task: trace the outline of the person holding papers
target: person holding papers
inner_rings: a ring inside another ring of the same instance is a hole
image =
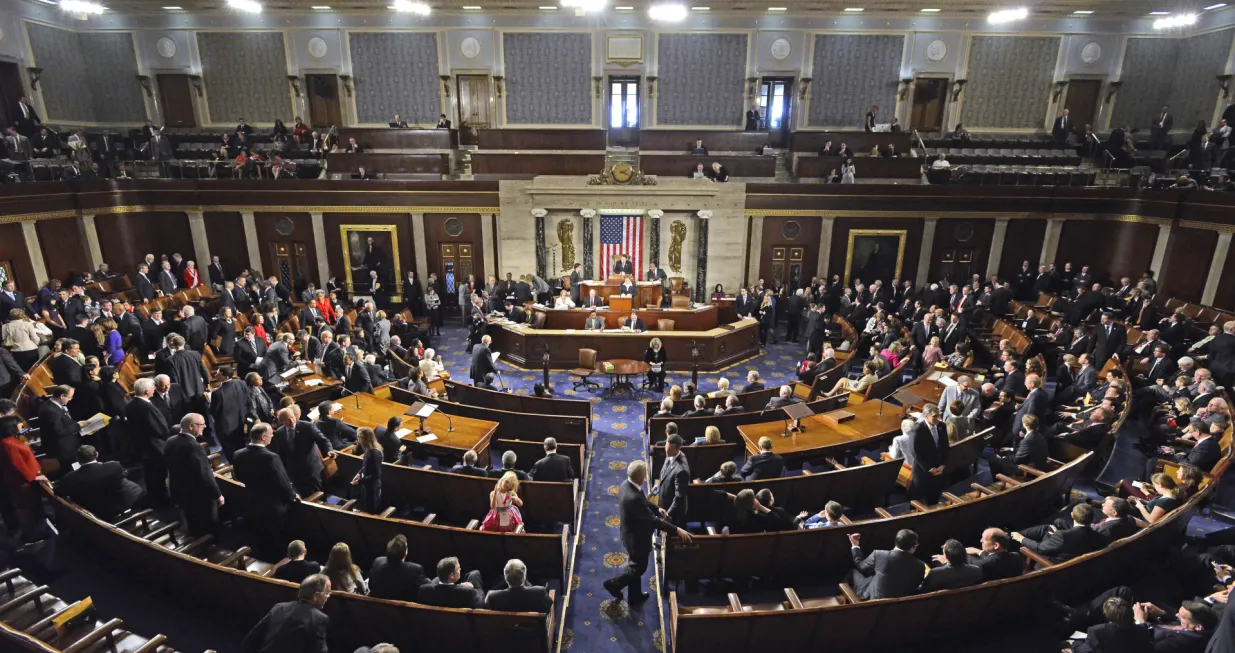
[[[647,383],[654,392],[664,392],[666,373],[664,367],[667,357],[666,353],[659,338],[653,338],[645,354],[644,361],[650,365],[650,369],[647,375]]]
[[[483,382],[487,374],[496,373],[495,362],[489,348],[493,338],[487,334],[482,337],[479,345],[473,348],[472,357],[470,368],[470,377],[475,385]]]
[[[554,308],[559,310],[564,309],[570,309],[575,308],[576,304],[572,299],[569,292],[563,289],[555,302]]]
[[[627,275],[624,280],[619,289],[620,294],[632,296],[636,293],[636,287],[633,281],[629,275]]]
[[[605,327],[605,319],[593,309],[591,313],[585,322],[585,330],[603,330]]]
[[[632,312],[629,318],[622,320],[621,327],[625,330],[629,330],[640,333],[646,331],[646,324],[640,319],[636,313]]]
[[[527,322],[527,316],[524,310],[517,306],[516,307],[512,301],[508,300],[504,303],[505,309],[505,317],[510,321],[517,324],[521,324]]]

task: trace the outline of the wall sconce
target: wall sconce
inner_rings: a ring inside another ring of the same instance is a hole
[[[754,77],[747,78],[748,88],[747,93],[748,99],[754,99],[757,82],[758,82],[760,78]]]
[[[351,75],[338,75],[339,79],[343,82],[344,87],[348,97],[352,97],[353,93],[353,89],[352,82],[353,79]]]
[[[503,88],[504,76],[492,76],[495,83],[495,88],[496,96],[500,98],[503,96]]]
[[[42,68],[34,67],[28,67],[27,70],[32,91],[36,91],[38,82],[40,81],[43,70]]]
[[[1229,83],[1233,75],[1225,74],[1222,75],[1217,75],[1216,78],[1219,83],[1223,98],[1229,98]]]
[[[1120,81],[1112,81],[1108,83],[1107,89],[1107,93],[1104,100],[1104,104],[1109,103],[1115,95],[1124,82]]]
[[[439,78],[442,83],[443,93],[445,97],[449,98],[451,95],[450,91],[450,87],[451,75],[439,75]]]
[[[595,94],[596,98],[602,98],[602,87],[603,77],[599,76],[595,76],[591,78],[594,80]]]
[[[299,76],[295,75],[287,75],[287,78],[294,92],[296,98],[302,97],[302,90],[300,84],[300,80]]]
[[[203,96],[203,81],[201,75],[190,75],[189,78],[190,81],[193,86],[196,93],[199,98]]]
[[[150,77],[145,75],[137,75],[136,79],[144,90],[148,98],[153,98],[153,94]]]
[[[1055,82],[1054,81],[1052,100],[1054,102],[1058,102],[1064,91],[1069,85],[1069,80],[1060,80]]]
[[[655,97],[656,85],[658,78],[657,76],[647,76],[646,79],[648,82],[648,97],[651,98]]]
[[[801,79],[801,87],[799,91],[799,99],[804,101],[808,94],[808,90],[813,78],[805,77]]]
[[[951,99],[952,102],[956,102],[958,99],[964,87],[968,81],[967,79],[958,79],[954,81],[954,86]]]
[[[904,78],[900,80],[899,97],[902,101],[906,99],[909,90],[914,82],[914,78]]]

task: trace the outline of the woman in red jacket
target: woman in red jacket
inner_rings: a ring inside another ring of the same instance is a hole
[[[194,288],[200,285],[199,271],[196,266],[194,261],[191,260],[187,262],[183,275],[184,286],[186,289],[190,288]]]
[[[47,481],[33,452],[20,436],[21,422],[17,416],[0,417],[0,478],[8,497],[16,511],[20,522],[24,541],[34,541],[42,517],[41,491],[36,484]]]

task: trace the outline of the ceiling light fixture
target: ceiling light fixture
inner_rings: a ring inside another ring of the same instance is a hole
[[[1071,12],[1075,15],[1090,15],[1094,13],[1094,11],[1092,10],[1077,10],[1073,12]]]
[[[633,6],[616,6],[613,8],[617,11],[631,11],[635,10]]]
[[[648,14],[651,19],[659,21],[672,22],[682,21],[687,15],[687,10],[683,5],[677,4],[658,4],[649,7]]]
[[[1218,3],[1211,5],[1204,8],[1205,11],[1213,10],[1225,7],[1227,6],[1227,3]]]
[[[327,10],[331,10],[331,6],[321,5],[310,6],[312,10],[319,10],[323,11]]]
[[[178,11],[183,9],[182,7],[178,6],[164,6],[162,7],[164,10],[173,11]]]
[[[1196,23],[1197,19],[1196,14],[1179,14],[1168,16],[1155,20],[1152,27],[1159,30],[1190,26]]]
[[[102,14],[105,8],[97,3],[80,0],[62,0],[59,5],[62,10],[72,13],[79,14]]]
[[[431,9],[429,5],[423,2],[411,0],[395,0],[393,6],[395,11],[402,13],[412,13],[421,16],[426,16],[431,13]]]
[[[607,0],[560,0],[563,7],[576,9],[578,12],[591,13],[602,11],[607,4]]]
[[[58,3],[54,0],[40,0],[40,1],[50,5],[55,5]]]
[[[991,12],[988,16],[988,23],[995,24],[1001,24],[1024,19],[1028,17],[1029,13],[1027,9],[1022,7],[1022,8],[1009,9]]]
[[[787,7],[769,7],[768,10],[770,12],[782,12],[787,11]]]
[[[227,5],[229,8],[248,13],[262,13],[262,5],[254,0],[227,0]]]
[[[1155,11],[1150,11],[1149,15],[1161,16],[1168,15],[1171,13],[1169,11],[1159,10]]]
[[[925,8],[920,10],[920,13],[938,13],[942,10],[941,9],[935,8]]]
[[[473,11],[477,10],[481,10],[483,8],[480,6],[462,6],[461,8],[464,10]]]
[[[849,13],[860,13],[864,11],[864,8],[850,7],[848,8],[844,8],[842,12]]]
[[[710,7],[706,6],[692,6],[690,10],[695,11],[703,12],[710,11]]]

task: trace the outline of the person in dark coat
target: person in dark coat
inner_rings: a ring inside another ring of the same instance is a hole
[[[209,410],[213,424],[213,432],[226,458],[231,461],[236,451],[240,450],[245,445],[245,429],[248,401],[248,389],[244,381],[234,378],[234,371],[229,366],[219,366],[215,377],[221,384],[211,393]]]
[[[479,571],[473,570],[464,576],[457,558],[449,557],[440,560],[437,566],[437,577],[429,583],[419,587],[417,593],[418,602],[427,605],[457,608],[483,608],[484,596],[483,586]]]
[[[550,437],[545,439],[544,446],[545,456],[534,464],[530,475],[532,480],[552,482],[569,482],[576,477],[571,458],[557,453],[557,443],[555,438]]]
[[[747,459],[739,472],[744,480],[758,480],[778,478],[782,476],[785,468],[783,459],[780,455],[773,452],[773,443],[770,438],[762,437],[759,441],[760,453],[754,455]]]
[[[936,502],[942,490],[944,480],[942,476],[949,446],[946,429],[940,417],[938,407],[933,404],[927,404],[922,411],[923,419],[912,430],[912,440],[914,452],[910,490],[909,495],[919,498],[929,505]]]
[[[546,587],[527,584],[527,566],[519,559],[511,559],[506,563],[503,572],[508,588],[490,591],[485,598],[485,607],[490,610],[510,612],[529,612],[548,613],[552,608],[552,604]]]
[[[322,565],[314,561],[306,559],[307,551],[304,541],[294,540],[288,544],[286,555],[288,562],[278,567],[272,576],[278,579],[299,584],[306,578],[321,571]]]
[[[921,594],[940,590],[957,589],[983,583],[983,572],[981,568],[969,562],[968,555],[963,544],[956,539],[950,539],[945,542],[941,556],[935,556],[936,561],[941,558],[946,562],[942,566],[936,567],[929,571],[920,588]]]
[[[302,496],[309,496],[322,489],[324,465],[321,457],[326,456],[333,458],[337,455],[330,443],[313,423],[298,420],[298,408],[290,406],[278,411],[276,418],[279,427],[275,433],[273,450],[278,454],[298,493]]]
[[[49,390],[45,401],[39,409],[38,414],[43,454],[58,461],[63,469],[70,469],[76,458],[76,452],[81,443],[81,424],[70,415],[68,406],[74,397],[75,390],[71,386],[59,385]]]
[[[170,495],[173,503],[183,512],[188,533],[192,537],[218,534],[218,508],[224,504],[224,498],[217,485],[211,464],[200,441],[206,427],[206,420],[202,415],[188,412],[180,422],[180,432],[168,438],[163,451],[167,472]]]
[[[687,489],[692,479],[688,462],[681,449],[685,441],[676,432],[666,437],[665,448],[666,458],[659,475],[651,490],[653,494],[659,493],[659,502],[664,518],[676,525],[685,525],[688,512],[687,501]]]
[[[492,337],[486,334],[482,337],[479,345],[473,348],[469,375],[474,384],[480,383],[485,379],[487,374],[494,373],[497,371],[493,362],[489,346],[492,342]]]
[[[328,653],[328,640],[329,618],[322,610],[328,599],[331,587],[329,578],[321,574],[314,574],[301,582],[297,600],[277,604],[247,634],[242,643],[242,653]]]
[[[477,466],[477,456],[476,452],[472,450],[468,450],[464,454],[461,462],[453,466],[450,470],[453,473],[479,477],[487,477],[490,471],[484,467]]]
[[[652,549],[652,533],[657,530],[675,534],[688,543],[694,539],[689,532],[670,523],[663,518],[668,512],[651,504],[641,489],[647,477],[647,467],[645,462],[637,460],[629,464],[627,470],[627,480],[620,485],[619,495],[621,540],[628,554],[628,564],[621,574],[604,582],[604,588],[616,599],[620,599],[622,590],[626,588],[629,603],[641,603],[651,596],[641,590],[641,579],[648,566],[648,559]]]
[[[918,535],[912,530],[902,529],[895,535],[895,548],[891,550],[876,550],[863,557],[860,545],[860,535],[856,533],[849,534],[855,569],[849,572],[846,581],[863,600],[872,600],[907,596],[916,592],[927,573],[927,565],[912,555],[918,546]]]
[[[361,492],[360,503],[363,510],[371,514],[380,513],[383,507],[382,497],[383,447],[377,441],[373,430],[368,428],[362,428],[358,430],[358,439],[354,453],[362,456],[362,465],[360,470],[351,480],[351,485],[359,487]]]
[[[81,445],[76,452],[79,468],[71,471],[55,483],[55,492],[65,497],[91,512],[104,521],[111,521],[129,509],[144,497],[145,493],[139,486],[126,478],[123,465],[115,461],[98,463],[98,453],[94,446]]]
[[[149,498],[157,506],[166,505],[168,498],[166,484],[167,472],[163,456],[163,452],[166,441],[170,434],[170,426],[165,415],[152,401],[155,390],[154,380],[148,378],[139,378],[133,385],[133,398],[125,407],[125,420],[130,438],[136,446],[144,465],[144,480]]]
[[[278,454],[268,449],[274,432],[269,424],[261,423],[249,430],[249,444],[233,455],[233,477],[245,485],[248,491],[248,499],[245,512],[247,522],[259,539],[260,555],[276,559],[282,551],[285,539],[284,524],[287,513],[299,498]]]
[[[356,429],[334,416],[338,411],[335,407],[335,402],[327,400],[320,403],[317,408],[318,419],[315,424],[324,436],[328,439],[335,450],[341,450],[356,443],[357,436]],[[383,441],[383,450],[387,449],[386,443]],[[382,441],[379,435],[379,443]],[[386,462],[394,462],[392,459]]]
[[[375,559],[368,576],[370,597],[410,602],[415,602],[420,587],[429,583],[421,565],[407,561],[408,542],[406,536],[398,534],[389,541],[386,547],[386,555]]]

